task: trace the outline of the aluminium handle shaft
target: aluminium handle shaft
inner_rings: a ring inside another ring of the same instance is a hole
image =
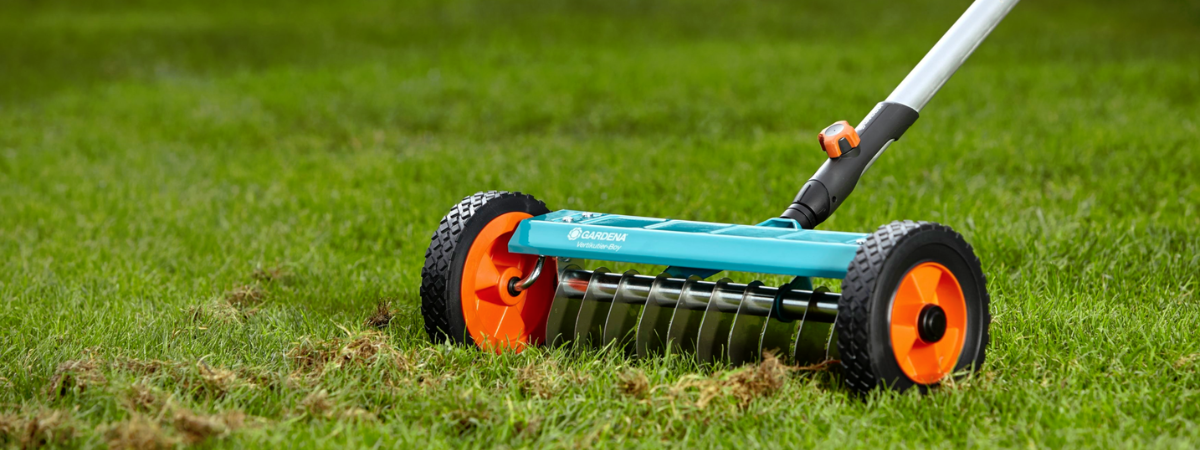
[[[1019,0],[976,0],[943,36],[887,98],[885,102],[900,103],[919,112],[931,98],[965,61],[1016,4]]]

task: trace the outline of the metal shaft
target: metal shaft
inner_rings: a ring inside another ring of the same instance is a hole
[[[956,71],[1016,4],[1019,0],[976,0],[943,36],[888,97],[886,102],[901,103],[919,112],[941,87]]]
[[[515,279],[510,282],[510,290],[518,293],[532,286],[540,276],[544,266],[545,256],[539,256],[534,267],[530,273],[523,278],[519,279]]]

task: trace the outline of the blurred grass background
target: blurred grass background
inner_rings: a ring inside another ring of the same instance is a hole
[[[0,5],[0,378],[0,411],[17,422],[62,412],[71,431],[59,444],[89,446],[109,443],[146,411],[129,406],[129,393],[145,387],[200,415],[242,411],[262,421],[201,440],[200,445],[405,446],[710,446],[962,447],[967,446],[1196,446],[1200,377],[1200,313],[1196,293],[1200,261],[1200,143],[1200,2],[1043,1],[1021,3],[927,107],[921,120],[879,161],[825,228],[864,232],[895,219],[935,220],[962,231],[983,259],[993,298],[993,342],[982,380],[925,397],[881,395],[863,404],[848,398],[826,374],[790,376],[781,390],[744,407],[730,403],[704,407],[662,394],[693,376],[722,376],[678,358],[637,362],[593,352],[551,351],[501,357],[430,345],[421,330],[417,291],[424,248],[441,215],[463,196],[485,189],[521,190],[559,208],[749,224],[779,213],[824,157],[813,141],[819,128],[837,119],[858,120],[890,91],[967,6],[966,1],[859,2],[595,1],[354,2],[10,1]],[[299,370],[290,352],[311,342],[366,333],[362,322],[380,300],[391,300],[396,316],[385,330],[387,346],[420,362],[410,367],[383,360],[268,390],[240,386],[218,396],[168,375],[144,376],[108,367],[101,387],[48,395],[47,387],[70,361],[164,360],[197,370],[210,366],[287,376]],[[528,394],[519,380],[529,366],[554,366],[564,385],[549,398]],[[204,313],[242,288],[259,293],[253,308],[230,320]],[[324,390],[335,410],[364,410],[372,421],[314,414],[305,401]],[[618,388],[628,371],[645,373],[656,390],[647,398],[628,397]],[[164,437],[187,434],[164,422]]]

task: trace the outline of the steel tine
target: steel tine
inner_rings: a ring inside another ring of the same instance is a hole
[[[630,281],[639,274],[636,270],[629,270],[623,274],[604,326],[602,339],[605,345],[615,342],[615,346],[621,349],[625,353],[632,356],[636,351],[634,344],[636,337],[636,331],[639,317],[645,306],[646,298],[639,295],[633,291]]]
[[[745,286],[731,283],[729,277],[717,281],[703,316],[697,337],[697,358],[704,363],[715,363],[725,358],[731,330],[741,300],[744,295]]]
[[[797,277],[790,282],[782,286],[777,290],[772,312],[764,325],[759,349],[762,353],[773,352],[779,359],[787,361],[793,354],[792,348],[795,329],[795,324],[779,320],[780,313],[777,308],[782,296],[794,289],[802,289],[811,288],[811,281],[804,277]]]
[[[672,317],[674,305],[679,301],[679,295],[683,284],[682,280],[669,278],[665,273],[657,277],[653,283],[637,327],[636,336],[636,352],[638,357],[645,358],[664,353],[667,341],[667,334]]]
[[[826,350],[833,324],[810,321],[806,321],[802,325],[795,342],[795,350],[793,356],[795,364],[803,366],[818,364],[824,362],[828,355]]]
[[[558,256],[556,265],[560,274],[571,266],[574,266],[574,270],[579,270],[587,264],[586,260],[577,258],[559,257]]]
[[[828,356],[827,349],[833,324],[809,320],[807,311],[801,322],[800,329],[796,336],[794,347],[793,359],[794,363],[803,366],[818,364],[824,362]],[[823,287],[813,290],[813,294],[809,301],[809,310],[815,310],[817,302],[821,300],[823,292],[828,292],[828,288]]]
[[[729,333],[729,340],[725,350],[727,358],[731,364],[738,365],[749,363],[759,360],[761,356],[759,345],[761,332],[763,331],[770,309],[764,308],[752,301],[752,296],[761,295],[764,288],[764,283],[756,280],[747,285]]]
[[[571,264],[560,270],[560,278],[557,290],[547,317],[545,342],[549,346],[556,346],[564,344],[574,337],[576,321],[581,303],[581,298],[590,282],[591,274],[586,272],[582,272],[578,265]]]
[[[695,354],[697,337],[701,320],[711,294],[702,284],[702,280],[698,276],[692,275],[685,282],[673,314],[667,336],[668,341],[675,351],[690,354]],[[707,287],[711,288],[711,283]]]
[[[772,353],[782,361],[788,361],[790,354],[792,333],[794,328],[794,324],[781,321],[773,317],[768,317],[764,324],[761,336],[759,350],[761,354]]]
[[[580,345],[597,348],[602,345],[603,327],[612,305],[612,299],[616,292],[617,283],[622,275],[610,274],[606,268],[600,268],[594,271],[583,298],[581,302],[574,327],[575,339]]]

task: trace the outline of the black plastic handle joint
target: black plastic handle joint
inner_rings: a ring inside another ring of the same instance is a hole
[[[844,201],[854,189],[862,175],[878,155],[891,141],[898,140],[920,115],[917,111],[903,104],[882,101],[867,115],[856,129],[860,137],[860,146],[835,159],[828,159],[799,191],[791,205],[780,216],[795,220],[805,229],[812,229],[827,219]]]

